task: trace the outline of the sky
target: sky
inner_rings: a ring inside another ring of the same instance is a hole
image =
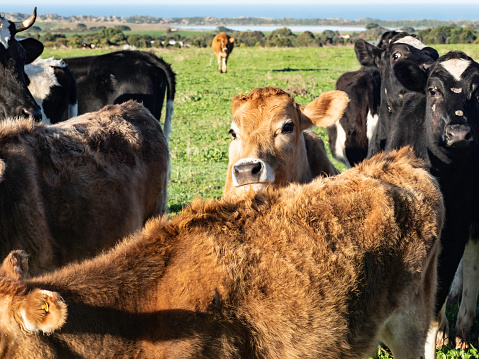
[[[202,16],[225,17],[229,18],[243,16],[279,18],[283,17],[302,18],[333,18],[356,19],[368,17],[383,20],[421,19],[425,18],[443,20],[479,20],[479,0],[391,0],[363,0],[359,1],[349,0],[205,0],[198,1],[190,0],[41,0],[23,0],[7,1],[1,0],[0,12],[9,12],[31,13],[36,5],[40,14],[48,14],[55,13],[62,16],[82,15],[105,16],[113,15],[126,17],[134,15],[148,15],[154,17],[185,17]]]

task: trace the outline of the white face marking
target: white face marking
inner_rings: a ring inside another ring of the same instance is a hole
[[[433,113],[435,111],[436,107],[435,103],[434,105],[433,103],[432,109]]]
[[[463,111],[459,110],[458,110],[456,112],[455,110],[455,115],[458,116],[463,116]]]
[[[0,19],[0,43],[6,48],[4,49],[8,49],[8,41],[9,41],[11,37],[11,33],[9,29],[10,22],[8,20],[4,19]]]
[[[458,81],[460,80],[463,73],[470,65],[472,63],[468,60],[462,59],[452,59],[442,62],[440,62],[440,65],[447,71]]]
[[[373,116],[370,111],[368,111],[367,122],[367,132],[368,144],[369,144],[372,138],[374,131],[377,126],[379,118],[379,115],[377,114]]]
[[[455,93],[460,93],[462,92],[462,88],[451,88],[451,91]]]
[[[409,45],[421,50],[426,47],[420,40],[411,36],[406,36],[394,42],[395,43],[401,43]]]

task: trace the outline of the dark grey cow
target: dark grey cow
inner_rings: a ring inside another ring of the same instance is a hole
[[[34,117],[37,121],[41,121],[41,110],[28,89],[24,71],[24,66],[30,63],[38,57],[43,51],[43,44],[36,40],[30,39],[17,40],[15,37],[16,34],[27,29],[32,26],[36,18],[36,7],[33,14],[27,19],[20,23],[13,22],[1,16],[0,17],[0,105],[0,120],[11,117]]]
[[[436,313],[439,314],[446,298],[457,267],[467,242],[477,251],[479,236],[479,192],[477,184],[479,180],[479,96],[479,64],[462,52],[450,52],[442,57],[426,72],[414,62],[407,61],[393,65],[394,74],[410,92],[402,97],[403,104],[391,119],[390,132],[387,137],[385,148],[389,150],[411,144],[416,153],[427,162],[430,172],[438,178],[444,197],[446,209],[446,221],[441,240],[443,248],[439,258],[438,277],[438,289],[436,301]],[[456,332],[456,348],[466,348],[475,312],[479,282],[477,268],[469,280],[470,271],[465,270],[464,291]],[[464,267],[470,267],[471,256],[464,256]],[[437,341],[442,342],[444,338],[439,336]]]

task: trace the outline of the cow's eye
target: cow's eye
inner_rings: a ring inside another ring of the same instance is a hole
[[[431,97],[432,97],[436,96],[437,92],[436,89],[431,87],[432,88],[428,88],[428,91]]]
[[[393,54],[393,59],[396,60],[398,60],[401,56],[402,58],[402,54],[399,52],[397,52]]]
[[[294,123],[292,122],[288,122],[284,124],[282,128],[281,133],[292,133],[294,130]]]
[[[234,138],[232,139],[236,139],[237,136],[235,131],[232,129],[230,129],[228,133]]]

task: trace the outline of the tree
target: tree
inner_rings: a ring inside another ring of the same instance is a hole
[[[368,30],[370,29],[379,27],[379,25],[375,23],[369,23],[366,25],[366,29]]]

